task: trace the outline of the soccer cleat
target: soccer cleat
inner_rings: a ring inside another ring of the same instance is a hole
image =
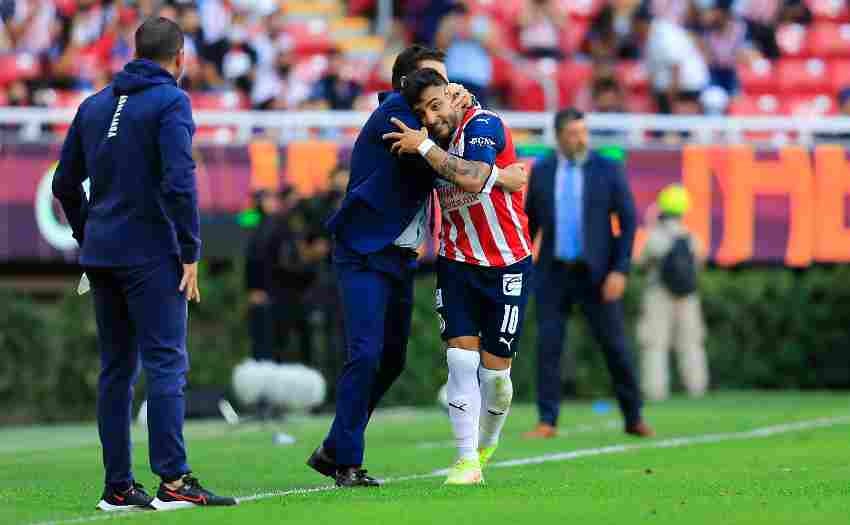
[[[179,489],[173,490],[167,487],[165,483],[161,483],[156,496],[150,506],[157,510],[173,510],[196,506],[229,506],[238,504],[235,498],[218,496],[201,486],[199,481],[195,478],[189,475],[184,475],[182,479],[183,484]]]
[[[143,485],[133,482],[132,486],[125,491],[120,491],[105,487],[102,498],[95,508],[98,510],[109,512],[120,511],[143,510],[150,510],[150,505],[153,499],[144,490]]]
[[[479,461],[475,460],[461,458],[450,468],[446,479],[443,485],[475,485],[484,483],[481,469],[481,465]]]
[[[498,445],[494,445],[487,447],[479,448],[478,452],[479,454],[479,460],[480,466],[482,470],[486,467],[495,453]]]
[[[338,469],[335,478],[337,487],[379,487],[383,484],[377,479],[368,475],[366,470],[352,467]]]

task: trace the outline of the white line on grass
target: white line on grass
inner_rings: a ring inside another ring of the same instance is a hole
[[[747,440],[770,437],[793,432],[831,427],[850,423],[850,416],[820,418],[758,428],[747,431],[709,434],[694,436],[673,438],[636,444],[624,444],[593,448],[494,462],[489,466],[493,468],[502,468],[532,465],[553,462],[568,461],[580,458],[628,452],[647,449],[666,449],[736,440]],[[279,497],[337,490],[333,485],[254,494],[238,498],[240,503]],[[40,522],[33,525],[70,525],[131,516],[138,513],[130,512],[118,514],[105,514],[62,520]],[[448,469],[441,469],[434,472],[384,479],[384,483],[394,483],[445,476]]]

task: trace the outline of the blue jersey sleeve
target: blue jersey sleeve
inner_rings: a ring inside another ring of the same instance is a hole
[[[505,148],[505,130],[500,118],[490,114],[482,114],[473,118],[466,126],[464,130],[464,151],[463,158],[467,160],[483,162],[493,166],[499,153]]]

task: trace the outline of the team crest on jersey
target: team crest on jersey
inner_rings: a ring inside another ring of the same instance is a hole
[[[521,296],[523,283],[523,274],[503,274],[503,294],[506,296]]]
[[[497,144],[494,140],[488,137],[473,137],[468,140],[470,145],[480,147],[493,147]]]

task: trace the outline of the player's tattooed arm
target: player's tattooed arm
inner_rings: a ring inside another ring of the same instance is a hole
[[[466,191],[478,193],[482,191],[492,171],[492,167],[486,163],[478,161],[470,161],[448,153],[435,143],[428,151],[424,158],[440,177],[460,187]]]
[[[510,191],[517,191],[528,181],[524,166],[517,164],[495,173],[495,180],[489,180],[494,170],[492,166],[484,162],[467,160],[450,154],[438,145],[431,143],[430,148],[422,155],[425,159],[441,178],[453,183],[467,192],[478,193],[483,191],[494,183]],[[382,139],[389,140],[395,140],[391,147],[391,152],[398,154],[422,154],[420,148],[428,139],[427,131],[424,127],[419,130],[412,129],[396,118],[392,118],[391,122],[398,127],[400,131],[384,134]]]

